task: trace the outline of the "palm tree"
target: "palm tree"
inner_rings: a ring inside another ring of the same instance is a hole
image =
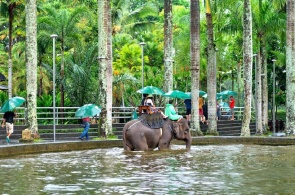
[[[199,131],[200,131],[198,105],[199,91],[200,63],[200,9],[199,0],[191,0],[190,11],[191,11],[190,20],[191,25],[190,36],[191,49],[190,53],[191,59],[191,83],[192,107],[192,129]]]
[[[38,76],[39,80],[38,85],[38,97],[42,96],[44,94],[42,93],[47,93],[51,87],[51,81],[49,78],[50,74],[48,73],[52,72],[52,67],[46,64],[45,65],[47,55],[49,54],[47,50],[49,48],[52,46],[52,39],[49,39],[48,34],[47,32],[42,31],[38,33],[37,41],[38,55],[38,65],[37,63],[38,69]],[[45,61],[44,59],[45,57]]]
[[[294,121],[295,113],[295,85],[293,79],[294,81],[295,67],[295,58],[294,60],[295,52],[295,31],[294,27],[295,23],[295,1],[293,0],[287,0],[287,20],[286,47],[286,88],[287,92],[286,99],[286,131],[290,133],[294,134],[295,124],[295,119]]]
[[[100,128],[104,130],[107,136],[108,135],[112,134],[112,79],[113,81],[112,74],[112,39],[111,41],[112,32],[110,0],[98,0],[98,48],[99,70],[99,98],[100,104],[103,108],[103,109],[100,115],[101,123],[100,122],[101,127]]]
[[[70,65],[66,67],[66,74],[68,75],[66,80],[67,94],[71,100],[72,104],[76,106],[80,106],[92,102],[96,102],[97,98],[96,94],[97,90],[93,90],[97,87],[97,72],[97,49],[98,49],[96,44],[91,44],[84,46],[77,46],[73,52],[66,59],[66,63]]]
[[[241,132],[241,136],[250,136],[250,128],[249,128],[251,117],[251,107],[252,85],[252,57],[253,53],[252,44],[252,17],[251,4],[251,0],[244,0],[244,4],[243,29],[243,53],[244,75],[244,82],[245,80],[244,87],[245,90],[244,95],[244,110],[242,126]]]
[[[16,8],[19,7],[20,3],[16,1],[10,2],[12,1],[6,0],[8,1],[1,1],[0,4],[1,11],[1,15],[8,15],[9,17],[8,27],[9,29],[8,36],[9,40],[8,49],[9,47],[8,56],[8,90],[9,98],[13,97],[12,96],[12,78],[13,80],[12,73],[12,55],[13,37],[12,35],[13,31],[13,24],[15,13]]]
[[[257,39],[257,51],[255,76],[256,78],[255,86],[256,102],[256,114],[257,134],[261,134],[262,132],[267,130],[268,122],[268,90],[267,61],[267,55],[268,57],[267,48],[269,44],[267,40],[269,37],[274,35],[274,33],[279,34],[284,33],[285,19],[285,14],[283,10],[285,5],[282,1],[276,1],[270,2],[258,0],[258,6],[255,6],[253,12],[253,23],[255,26],[254,32],[256,33]],[[260,77],[261,74],[264,77]],[[272,24],[276,23],[276,25]]]
[[[37,58],[37,9],[36,0],[27,0],[26,3],[26,55],[27,85],[27,116],[29,128],[34,134],[38,134],[37,113]]]
[[[129,0],[116,0],[112,1],[112,23],[113,25],[112,30],[112,34],[115,35],[120,32],[123,32],[132,34],[138,31],[142,31],[146,29],[151,29],[149,28],[155,24],[153,17],[154,18],[158,16],[158,9],[156,5],[152,3],[148,3],[141,6],[133,10],[131,4],[132,6],[132,2]]]
[[[164,3],[164,91],[167,92],[172,90],[173,88],[173,33],[172,8],[172,0],[165,0]]]
[[[72,48],[74,44],[84,44],[80,41],[84,40],[80,34],[80,30],[77,25],[81,18],[88,18],[91,22],[91,18],[88,11],[85,7],[77,7],[74,11],[70,12],[69,10],[64,8],[60,9],[54,8],[51,4],[43,5],[43,12],[47,13],[45,16],[38,18],[38,29],[45,34],[47,33],[47,37],[51,38],[50,37],[51,34],[58,34],[57,42],[60,42],[61,58],[60,76],[61,82],[60,88],[61,98],[60,106],[64,108],[64,104],[65,74],[64,75],[65,68],[65,64],[64,53]]]
[[[207,31],[207,61],[207,83],[208,103],[208,122],[209,120],[207,132],[208,131],[217,131],[216,110],[216,58],[216,54],[214,40],[214,34],[213,27],[211,10],[210,5],[210,1],[206,0],[206,11]]]

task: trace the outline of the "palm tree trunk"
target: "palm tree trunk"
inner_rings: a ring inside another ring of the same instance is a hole
[[[256,119],[256,134],[259,135],[263,134],[262,123],[262,99],[261,76],[261,67],[260,52],[258,52],[255,62],[255,105],[256,111],[255,115]]]
[[[112,133],[109,122],[111,120],[109,119],[111,110],[111,102],[109,98],[109,94],[111,93],[112,88],[108,89],[109,86],[112,85],[112,75],[109,79],[108,77],[112,70],[110,70],[112,57],[111,54],[111,42],[110,37],[108,32],[110,28],[109,24],[111,20],[110,20],[110,0],[99,0],[98,3],[98,48],[99,70],[99,76],[98,74],[99,82],[99,101],[102,108],[102,112],[100,116],[100,128],[104,131],[105,135]]]
[[[216,54],[214,42],[214,35],[213,28],[212,17],[209,0],[206,0],[206,10],[207,30],[207,39],[208,43],[207,50],[207,84],[208,104],[208,127],[207,131],[217,131],[216,110],[216,58]]]
[[[173,42],[172,13],[172,0],[165,0],[164,3],[164,91],[167,92],[172,90],[173,88]]]
[[[8,94],[10,99],[12,96],[12,63],[12,42],[13,38],[12,37],[13,25],[14,13],[13,13],[15,6],[16,8],[16,2],[9,4],[8,8],[9,20],[9,51],[8,68]]]
[[[191,0],[190,9],[190,20],[191,24],[190,35],[190,44],[191,68],[191,88],[192,110],[192,122],[191,126],[193,130],[198,131],[200,131],[199,116],[198,102],[199,94],[200,71],[200,9],[199,0]]]
[[[251,4],[251,0],[244,0],[243,29],[243,53],[244,75],[244,82],[245,80],[244,87],[244,112],[242,126],[241,132],[241,136],[250,136],[250,128],[249,128],[251,117],[251,107],[252,85],[252,57],[253,53],[252,44],[252,17]]]
[[[39,82],[38,93],[37,94],[39,97],[42,96],[43,90],[43,72],[41,64],[42,64],[42,58],[39,58],[39,64],[38,62],[40,71],[39,76],[40,74],[39,78]]]
[[[241,99],[240,101],[240,95],[242,90],[241,88],[243,85],[243,81],[241,77],[241,63],[240,61],[237,65],[237,87],[238,93],[237,104],[240,108],[241,102],[240,104]]]
[[[106,75],[107,81],[106,100],[106,111],[107,109],[106,125],[107,135],[111,135],[113,134],[112,129],[112,94],[113,75],[112,58],[112,24],[111,5],[111,1],[109,0],[107,2],[107,14],[108,18],[107,39],[108,37],[107,44],[107,66]]]
[[[268,78],[267,73],[267,56],[266,45],[265,43],[266,41],[264,37],[261,43],[261,57],[262,75],[263,75],[261,79],[262,79],[262,117],[262,123],[263,131],[267,131],[268,127],[268,81],[267,83]]]
[[[64,107],[64,89],[65,75],[64,71],[65,69],[65,65],[64,54],[65,50],[64,39],[64,34],[62,30],[61,43],[61,66],[60,75],[61,79],[60,88],[60,107]],[[60,110],[61,114],[61,118],[63,118],[63,115],[64,109],[62,109]]]
[[[38,134],[37,115],[36,109],[37,105],[37,11],[36,0],[27,0],[26,3],[26,66],[27,76],[26,81],[27,79],[27,108],[28,113],[27,113],[29,129],[33,132],[31,133]]]
[[[293,0],[287,0],[287,22],[286,43],[286,92],[287,90],[286,97],[286,131],[291,133],[294,134],[295,124],[295,87],[294,77],[295,71],[295,31],[294,27],[295,23],[295,1]]]

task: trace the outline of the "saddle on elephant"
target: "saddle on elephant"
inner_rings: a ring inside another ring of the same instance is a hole
[[[149,114],[142,114],[139,118],[139,119],[142,123],[144,125],[150,128],[155,129],[162,128],[164,124],[164,122],[163,115],[159,112],[155,112],[157,113]]]
[[[151,113],[151,111],[150,106],[144,105],[140,106],[138,106],[138,114],[140,115],[144,113]]]

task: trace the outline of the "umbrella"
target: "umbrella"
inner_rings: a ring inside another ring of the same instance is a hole
[[[168,97],[176,98],[185,99],[189,99],[191,98],[190,95],[184,92],[177,90],[172,90],[174,91],[170,91],[164,94],[163,95],[163,96]]]
[[[208,93],[204,92],[206,91],[199,90],[199,96],[203,96]]]
[[[148,86],[146,87],[145,87],[136,91],[139,93],[146,94],[163,95],[165,93],[160,89],[156,87],[152,86]]]
[[[219,93],[216,94],[217,96],[218,101],[220,99],[226,99],[227,97],[227,95]]]
[[[79,108],[78,109],[75,114],[76,117],[80,117],[84,118],[87,117],[91,117],[95,115],[100,115],[98,114],[102,111],[101,110],[97,105],[93,104],[86,104],[81,107]]]
[[[228,96],[224,95],[223,95],[219,93],[216,94],[216,98],[217,100],[222,99],[224,99]],[[206,94],[201,97],[207,98],[208,96],[207,92]]]
[[[219,93],[222,95],[233,96],[235,96],[238,94],[235,92],[230,90],[226,90]]]
[[[199,90],[199,96],[203,97],[203,96],[207,94],[205,91]],[[189,95],[189,99],[191,99],[191,92],[187,92],[185,93]]]
[[[25,102],[25,99],[21,97],[15,96],[17,97],[10,98],[10,99],[5,101],[1,108],[1,112],[5,113],[5,112],[9,111],[13,111],[15,108],[19,106]]]
[[[4,85],[0,85],[0,90],[8,90],[8,87]]]

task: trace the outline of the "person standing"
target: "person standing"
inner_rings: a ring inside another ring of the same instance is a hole
[[[3,129],[5,124],[6,128],[6,132],[7,136],[6,139],[7,143],[10,143],[10,137],[14,130],[13,123],[14,118],[16,115],[14,111],[8,111],[4,113],[2,123],[2,127]]]
[[[199,105],[199,112],[200,122],[204,123],[205,121],[203,111],[203,107],[204,101],[203,97],[199,97],[198,99],[199,103],[198,101]]]
[[[186,118],[189,124],[191,120],[191,99],[185,99],[184,101],[186,108]]]
[[[208,107],[206,102],[204,99],[204,103],[202,107],[203,109],[204,122],[208,125]]]
[[[221,115],[220,106],[218,102],[216,102],[216,109],[217,115],[217,119],[218,121],[221,117]]]
[[[82,133],[79,138],[81,140],[83,140],[84,137],[86,137],[86,140],[89,140],[89,136],[88,132],[90,125],[90,117],[86,117],[82,119],[83,121],[84,129]]]
[[[231,113],[231,120],[234,120],[234,113],[235,101],[233,97],[234,96],[230,96],[229,105]]]

